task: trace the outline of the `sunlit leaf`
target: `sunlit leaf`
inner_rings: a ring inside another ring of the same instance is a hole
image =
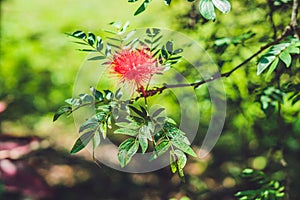
[[[97,51],[99,51],[100,52],[103,48],[103,39],[102,41],[101,37],[97,36],[97,42],[96,47]]]
[[[183,141],[179,140],[172,140],[172,144],[179,149],[188,154],[194,157],[198,157],[197,156],[193,149],[187,144]]]
[[[230,12],[231,6],[229,2],[230,1],[224,0],[212,0],[213,3],[215,7],[219,10],[224,13],[226,13]]]
[[[70,98],[65,100],[66,103],[71,105],[74,106],[79,106],[82,102],[82,100],[77,98]]]
[[[96,100],[101,101],[105,100],[104,99],[104,97],[102,93],[94,88],[94,87],[91,86],[90,89],[92,93]]]
[[[116,130],[115,129],[114,134],[119,134],[131,136],[135,136],[139,133],[135,130],[134,130],[126,128],[120,128]]]
[[[177,163],[179,168],[182,169],[185,167],[187,160],[187,158],[185,154],[183,154],[185,153],[177,149],[173,152],[176,154],[177,158]]]
[[[178,167],[176,161],[176,156],[174,152],[172,151],[170,151],[170,165],[172,173],[175,173],[176,172]]]
[[[201,0],[200,4],[199,5],[199,9],[202,16],[208,20],[215,20],[216,16],[214,9],[214,5],[211,0]]]
[[[106,113],[102,112],[98,112],[100,113],[96,113],[95,116],[96,120],[99,122],[103,122],[104,121],[106,117]]]
[[[138,137],[139,143],[141,147],[142,151],[142,153],[145,153],[148,147],[148,141],[147,137],[143,136],[145,135],[139,134]]]
[[[121,167],[125,167],[130,161],[131,159],[137,151],[139,146],[139,142],[132,138],[128,138],[128,139],[121,143],[119,147],[118,157]]]
[[[164,0],[164,1],[166,5],[170,5],[171,4],[171,0]]]
[[[93,33],[89,32],[88,35],[88,42],[92,47],[94,45],[96,41],[96,37]]]
[[[261,57],[257,66],[257,75],[260,75],[266,68],[270,66],[270,65],[276,58],[276,56],[272,55],[266,55]]]
[[[79,129],[79,132],[82,132],[87,129],[95,129],[99,124],[99,123],[95,118],[91,118],[89,119],[82,124]]]
[[[93,148],[96,149],[99,145],[101,141],[101,138],[99,132],[95,132],[94,134],[93,143]]]
[[[134,14],[135,16],[145,11],[147,7],[151,1],[152,0],[145,0],[142,5],[138,8]]]
[[[82,31],[76,31],[71,34],[74,38],[75,37],[81,39],[86,39],[87,37],[86,33],[85,33]]]
[[[90,131],[83,134],[83,135],[79,137],[73,146],[70,153],[73,154],[78,152],[84,148],[90,141],[93,137],[94,135],[94,131]]]
[[[168,151],[171,145],[171,144],[168,140],[164,140],[162,141],[155,146],[155,151],[153,155],[151,156],[150,160],[151,160],[155,159],[163,154]]]
[[[104,90],[105,95],[105,99],[109,101],[111,101],[114,97],[113,91],[112,93],[110,90]]]
[[[270,66],[266,76],[268,77],[277,67],[279,60],[279,58],[276,58],[272,63]]]
[[[279,56],[280,60],[281,60],[285,63],[286,67],[290,67],[292,61],[292,57],[291,56],[287,51],[283,51]]]
[[[72,107],[70,106],[63,106],[59,108],[54,115],[53,120],[53,122],[57,120],[61,115],[66,114],[71,114],[72,112]]]

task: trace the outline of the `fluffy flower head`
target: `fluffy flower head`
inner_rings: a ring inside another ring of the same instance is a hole
[[[158,61],[154,58],[153,58],[151,54],[146,48],[140,50],[136,49],[126,50],[122,50],[114,55],[110,64],[111,69],[111,73],[116,75],[120,78],[122,83],[130,84],[138,89],[146,85],[150,80],[153,75],[162,72],[162,68],[158,67]]]

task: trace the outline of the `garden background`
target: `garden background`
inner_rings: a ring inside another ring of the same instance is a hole
[[[146,11],[137,16],[133,15],[140,3],[131,4],[126,1],[83,0],[27,0],[1,0],[1,51],[0,84],[0,145],[5,145],[9,141],[24,147],[12,153],[2,152],[0,159],[8,161],[24,172],[10,181],[16,186],[6,190],[4,185],[0,183],[0,198],[7,199],[25,199],[25,195],[33,199],[43,197],[50,199],[94,199],[179,199],[183,197],[194,199],[233,199],[236,192],[255,187],[241,178],[240,173],[245,167],[264,171],[270,179],[278,181],[285,186],[286,198],[293,199],[300,198],[300,193],[297,187],[300,183],[299,162],[300,148],[300,105],[299,101],[294,104],[287,100],[289,95],[284,95],[279,117],[277,112],[267,114],[261,109],[260,96],[267,87],[275,85],[272,78],[255,75],[258,56],[223,80],[227,97],[227,111],[225,125],[221,136],[212,152],[204,160],[190,158],[185,169],[186,182],[182,183],[179,178],[171,173],[168,167],[155,172],[144,174],[130,174],[119,172],[93,162],[89,152],[85,151],[70,156],[69,152],[78,135],[71,118],[64,118],[52,124],[53,113],[61,106],[65,99],[72,96],[72,91],[77,72],[87,55],[83,52],[75,51],[78,47],[63,33],[70,33],[78,29],[96,33],[102,29],[108,29],[110,21],[130,21],[130,28],[161,27],[183,33],[198,42],[210,55],[222,72],[229,71],[253,54],[262,46],[278,36],[290,22],[292,1],[273,1],[279,2],[277,6],[270,6],[265,0],[247,1],[231,1],[232,9],[228,14],[217,13],[216,21],[207,21],[199,14],[198,4],[180,0],[174,0],[170,6],[164,5],[163,1],[153,1]],[[203,99],[201,103],[201,117],[199,135],[194,142],[193,148],[198,148],[204,136],[203,132],[209,124],[209,100],[207,91],[200,88],[196,90]],[[299,58],[288,70],[289,76],[284,79],[292,79],[299,82]],[[270,21],[270,11],[277,31],[274,35],[274,27]]]

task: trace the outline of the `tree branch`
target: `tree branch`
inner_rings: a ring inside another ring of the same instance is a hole
[[[298,4],[298,0],[293,0],[293,4],[292,11],[291,20],[288,26],[287,26],[279,37],[271,42],[263,46],[256,52],[249,57],[241,63],[229,71],[221,74],[218,73],[212,76],[208,79],[203,80],[196,82],[188,84],[166,84],[166,83],[161,87],[157,87],[153,89],[144,91],[145,92],[140,93],[140,96],[136,97],[135,100],[137,100],[140,98],[145,98],[159,94],[163,92],[164,90],[173,88],[192,87],[195,89],[204,84],[224,77],[228,77],[234,72],[251,61],[254,58],[270,47],[278,43],[282,40],[287,36],[290,35],[294,35],[299,38],[299,29],[297,26]]]
[[[294,33],[295,37],[299,38],[300,34],[300,28],[296,25],[298,25],[297,23],[297,19],[298,11],[299,1],[297,0],[293,0],[293,4],[291,17],[290,26],[292,30]]]

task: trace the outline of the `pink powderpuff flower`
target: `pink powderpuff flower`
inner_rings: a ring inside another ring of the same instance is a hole
[[[111,68],[111,73],[116,75],[120,78],[122,83],[131,85],[133,89],[139,91],[137,92],[142,92],[145,97],[145,93],[144,88],[150,81],[153,75],[156,74],[162,73],[163,69],[160,67],[158,67],[159,63],[156,59],[152,57],[151,52],[144,48],[140,50],[138,49],[122,50],[114,55],[111,62],[109,63]]]

